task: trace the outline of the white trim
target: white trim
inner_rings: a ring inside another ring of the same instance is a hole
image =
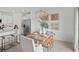
[[[75,51],[78,52],[78,8],[75,8],[75,37],[74,48]]]

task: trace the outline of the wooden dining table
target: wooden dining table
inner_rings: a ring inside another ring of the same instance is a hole
[[[42,34],[35,34],[31,33],[33,34],[28,35],[28,37],[33,39],[34,40],[34,44],[35,43],[39,42],[39,44],[42,44],[43,41],[46,37]]]

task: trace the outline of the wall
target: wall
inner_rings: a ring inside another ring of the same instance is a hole
[[[56,32],[57,37],[55,37],[59,40],[67,41],[70,42],[74,42],[74,25],[75,27],[74,20],[74,9],[72,8],[58,8],[58,12],[60,13],[60,21],[59,30],[57,31]]]
[[[0,12],[0,19],[2,19],[2,24],[6,24],[4,25],[8,24],[13,25],[13,18],[12,13],[2,12]]]
[[[19,33],[21,33],[21,25],[22,15],[19,13],[13,13],[13,25],[18,25],[19,29]]]

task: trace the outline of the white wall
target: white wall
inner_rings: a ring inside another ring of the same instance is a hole
[[[6,24],[4,25],[8,24],[13,25],[13,17],[11,13],[4,12],[0,12],[0,19],[2,19],[2,24]]]
[[[60,28],[57,32],[56,30],[57,40],[61,40],[70,42],[74,42],[74,35],[75,37],[74,32],[74,25],[75,27],[74,20],[74,9],[72,8],[58,8],[58,10],[60,14],[60,24],[59,28]]]

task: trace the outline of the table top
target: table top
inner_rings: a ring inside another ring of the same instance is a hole
[[[38,40],[40,43],[46,38],[44,35],[40,34],[31,34],[26,37],[32,38],[35,42],[35,44]]]

